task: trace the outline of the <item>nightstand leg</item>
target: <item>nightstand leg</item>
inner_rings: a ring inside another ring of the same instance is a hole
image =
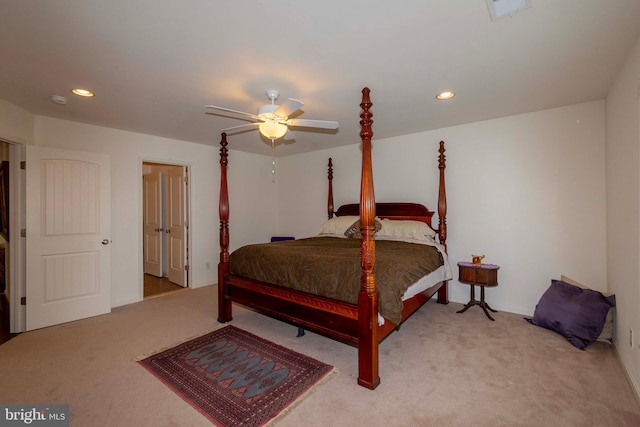
[[[491,308],[488,303],[485,302],[485,305],[487,309],[495,313],[499,311],[496,310]]]
[[[491,316],[487,310],[488,309],[492,311],[492,312],[496,312],[498,311],[492,309],[485,301],[485,287],[481,285],[481,300],[479,305],[481,306],[486,315],[490,320],[495,321],[495,319]]]
[[[462,313],[469,309],[472,306],[478,304],[478,301],[475,300],[475,287],[474,285],[470,285],[470,301],[460,310],[455,313]]]
[[[491,316],[487,310],[486,304],[480,304],[487,317],[492,321],[495,321],[495,319]]]

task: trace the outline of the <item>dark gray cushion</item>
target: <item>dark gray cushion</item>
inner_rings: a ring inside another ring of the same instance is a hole
[[[358,238],[358,239],[362,238],[361,231],[361,224],[360,220],[356,220],[345,232],[344,235],[349,238]],[[374,222],[374,236],[381,229],[382,225],[377,219]]]

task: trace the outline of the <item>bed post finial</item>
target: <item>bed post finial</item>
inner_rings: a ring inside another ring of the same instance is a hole
[[[362,91],[362,100],[360,106],[363,109],[360,115],[361,119],[360,123],[361,129],[360,136],[364,143],[365,138],[370,142],[373,136],[373,131],[371,126],[373,122],[372,118],[373,114],[369,111],[372,105],[370,98],[370,89],[366,86]]]
[[[378,294],[376,287],[374,270],[375,260],[374,220],[376,216],[371,153],[371,147],[373,115],[370,111],[372,104],[370,100],[370,90],[366,86],[362,91],[360,122],[361,128],[360,136],[362,141],[362,165],[360,203],[361,241],[361,265],[362,269],[361,288],[358,297],[358,314],[359,318],[358,327],[358,345],[359,365],[358,384],[374,390],[380,383],[379,372],[379,354],[378,325],[377,321],[378,311]]]
[[[327,207],[328,211],[328,218],[330,219],[334,216],[335,210],[334,211],[333,189],[332,185],[333,175],[333,169],[332,158],[328,158],[328,203]]]
[[[221,133],[220,152],[220,163],[221,171],[220,184],[219,207],[220,231],[219,237],[220,249],[220,258],[218,266],[218,321],[222,323],[232,320],[231,307],[231,302],[226,296],[226,288],[224,279],[229,271],[229,231],[228,227],[229,213],[229,205],[227,179],[228,151],[227,146],[226,133]]]

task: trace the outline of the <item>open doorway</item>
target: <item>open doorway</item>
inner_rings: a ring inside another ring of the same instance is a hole
[[[9,173],[10,155],[10,144],[0,140],[0,344],[9,340],[12,336],[10,325],[11,320],[10,307],[10,287],[8,283],[9,273],[9,216],[10,208],[9,203],[10,177]]]
[[[149,298],[181,290],[189,286],[189,216],[188,167],[183,165],[168,164],[152,162],[143,162],[143,237],[144,275],[143,298]]]
[[[24,145],[5,140],[0,140],[0,150],[4,169],[2,173],[2,178],[4,186],[2,197],[4,210],[3,217],[3,223],[8,225],[8,230],[4,224],[0,239],[3,247],[0,262],[0,274],[2,278],[0,298],[2,306],[0,325],[0,342],[4,342],[21,332],[25,331],[26,317],[25,305],[20,305],[26,295],[25,282],[26,265],[25,261],[25,240],[22,233],[25,226],[25,173],[24,169],[25,151]],[[6,173],[8,168],[8,181]]]

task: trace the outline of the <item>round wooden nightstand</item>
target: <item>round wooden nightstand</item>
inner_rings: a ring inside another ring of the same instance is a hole
[[[458,262],[459,272],[459,280],[460,282],[471,286],[470,297],[470,301],[460,310],[456,313],[462,313],[469,309],[472,305],[477,305],[481,307],[489,319],[493,321],[496,320],[486,311],[497,312],[488,305],[485,301],[485,286],[493,287],[498,285],[497,276],[497,272],[500,267],[494,264],[475,264],[468,262]],[[475,299],[475,286],[481,287],[481,297],[479,301]]]

